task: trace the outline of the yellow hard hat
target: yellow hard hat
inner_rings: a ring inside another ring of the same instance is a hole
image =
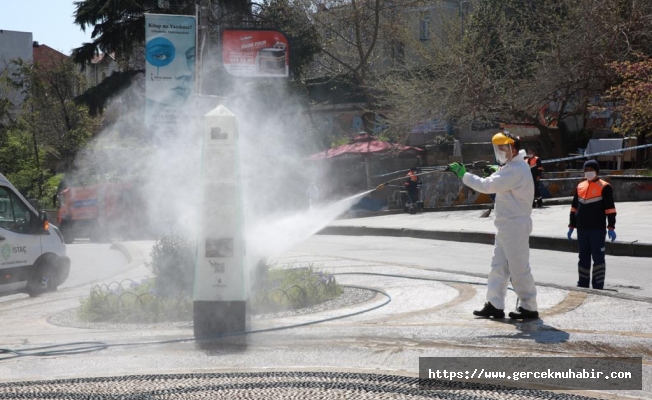
[[[511,134],[502,132],[499,132],[492,137],[492,144],[497,145],[513,145],[516,143],[516,139]]]

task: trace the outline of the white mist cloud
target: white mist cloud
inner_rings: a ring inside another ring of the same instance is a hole
[[[323,228],[330,222],[345,212],[359,200],[359,196],[308,209],[306,190],[311,181],[322,187],[325,183],[312,173],[314,164],[306,158],[319,149],[316,143],[320,141],[312,128],[308,117],[298,99],[289,94],[285,83],[278,81],[269,84],[251,83],[241,85],[236,93],[213,105],[223,104],[236,116],[240,141],[241,176],[247,256],[252,268],[261,260],[278,256]],[[77,161],[81,171],[90,169],[112,171],[123,178],[139,180],[146,200],[146,209],[141,211],[148,214],[156,235],[180,234],[190,238],[196,237],[201,220],[200,193],[201,127],[203,116],[199,113],[191,120],[178,124],[175,135],[163,137],[155,133],[154,138],[127,140],[125,133],[133,132],[135,138],[144,136],[136,129],[142,129],[143,107],[138,105],[105,130]],[[230,174],[235,171],[225,170],[221,174]]]

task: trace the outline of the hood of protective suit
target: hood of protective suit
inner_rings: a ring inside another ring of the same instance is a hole
[[[527,157],[527,152],[525,150],[521,149],[522,150],[519,150],[517,157],[515,157],[516,159],[523,160]],[[511,162],[514,158],[511,160],[510,160]]]

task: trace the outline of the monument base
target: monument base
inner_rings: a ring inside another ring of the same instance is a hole
[[[245,331],[249,329],[249,321],[246,301],[193,301],[193,315],[194,335],[197,340],[197,345],[201,348],[212,348],[233,345],[241,346],[246,344],[246,335],[229,336],[225,338],[219,338],[219,336]]]

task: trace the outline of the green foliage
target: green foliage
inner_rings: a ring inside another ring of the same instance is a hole
[[[25,197],[39,199],[39,182],[50,176],[50,172],[36,167],[33,138],[32,134],[25,130],[24,124],[17,124],[6,132],[0,147],[0,170]],[[44,149],[39,149],[39,155],[42,159],[46,154]]]
[[[308,14],[302,12],[302,10],[289,0],[264,0],[259,5],[260,11],[257,16],[265,26],[273,26],[289,36],[290,44],[290,66],[292,74],[295,79],[299,79],[304,76],[314,57],[320,50],[319,40],[316,27],[311,21]]]
[[[188,0],[167,0],[163,2],[156,0],[80,0],[75,2],[75,10],[74,14],[75,22],[83,31],[91,30],[91,41],[83,44],[72,52],[73,62],[84,69],[96,55],[101,53],[113,55],[120,63],[121,71],[115,72],[97,86],[90,89],[76,98],[78,102],[87,106],[92,116],[101,115],[108,101],[133,83],[137,75],[144,72],[144,60],[141,53],[145,38],[145,13],[159,14],[190,15],[195,15],[195,2]],[[162,5],[167,3],[167,7]]]
[[[42,190],[43,195],[39,200],[40,208],[47,209],[53,208],[52,200],[54,196],[57,192],[59,185],[64,177],[64,174],[56,174],[46,179],[43,185]]]
[[[89,89],[75,99],[79,104],[85,104],[88,108],[91,116],[96,116],[101,114],[111,98],[121,92],[132,84],[136,76],[145,71],[139,70],[116,71],[97,85]]]
[[[186,296],[177,298],[157,296],[154,291],[155,283],[154,279],[147,279],[139,284],[134,282],[127,288],[123,288],[122,284],[115,284],[99,286],[94,286],[88,296],[81,299],[77,314],[81,320],[91,322],[101,322],[152,323],[164,321],[180,321],[192,319],[192,298]]]
[[[194,247],[190,241],[178,235],[172,235],[163,237],[155,243],[151,253],[151,262],[148,267],[154,272],[155,284],[154,288],[157,295],[164,297],[183,296],[190,296],[193,292],[195,261],[195,254]]]
[[[12,105],[7,96],[7,93],[3,90],[0,89],[0,136],[7,128],[11,119],[9,111]],[[1,76],[0,74],[0,79],[2,79]]]
[[[85,85],[84,79],[74,64],[67,60],[53,61],[44,66],[36,65],[19,59],[10,61],[10,68],[2,75],[0,83],[0,94],[20,92],[23,98],[18,113],[12,120],[0,117],[4,124],[0,130],[0,169],[25,197],[37,199],[43,208],[49,208],[60,178],[52,179],[58,171],[69,171],[77,154],[85,145],[99,127],[99,120],[90,116],[86,107],[77,104],[74,99]],[[2,107],[8,101],[6,96],[0,103]]]
[[[89,295],[81,299],[77,314],[81,320],[91,322],[115,322],[148,323],[167,321],[191,321],[193,301],[190,293],[181,293],[176,296],[163,295],[158,290],[159,284],[156,277],[144,280],[139,283],[131,282],[112,283],[108,285],[94,286]],[[343,290],[336,282],[333,276],[317,270],[311,266],[307,268],[272,270],[267,272],[261,285],[251,298],[251,313],[258,314],[298,309],[321,303],[339,296]],[[167,243],[166,248],[182,248],[182,245],[171,245]]]
[[[607,93],[608,99],[614,102],[614,109],[620,116],[618,123],[612,128],[615,132],[623,134],[635,133],[641,135],[648,136],[652,135],[652,59],[645,57],[641,60],[633,62],[628,61],[611,63],[610,66],[620,79],[619,83],[611,87]]]
[[[545,158],[566,155],[571,131],[574,127],[567,118],[574,116],[579,119],[584,116],[589,100],[611,86],[616,76],[608,66],[608,62],[632,59],[637,49],[648,55],[652,53],[652,3],[614,0],[470,0],[471,5],[462,15],[444,20],[441,42],[428,48],[414,44],[418,50],[417,66],[386,76],[379,84],[391,126],[407,131],[414,123],[435,117],[456,119],[458,126],[478,121],[494,121],[507,124],[526,124],[539,128],[540,145]]]
[[[275,312],[292,309],[297,309],[310,306],[324,302],[340,295],[343,289],[337,284],[335,278],[331,275],[315,269],[310,266],[306,268],[270,270],[261,290],[252,295],[251,306],[255,313]]]
[[[130,56],[136,45],[144,42],[145,34],[144,13],[194,15],[195,11],[195,5],[193,1],[183,0],[172,0],[166,1],[170,6],[164,9],[158,6],[163,3],[158,0],[81,0],[74,3],[76,8],[74,14],[75,22],[83,31],[92,28],[91,41],[74,50],[72,55],[74,62],[82,66],[90,62],[94,56],[102,52],[106,54],[114,54],[119,58]]]
[[[455,140],[453,136],[446,134],[442,134],[444,135],[439,135],[435,137],[434,137],[433,141],[432,141],[434,145],[453,145]]]
[[[333,148],[341,146],[350,143],[351,139],[350,135],[340,135],[333,138],[331,144],[331,148]]]
[[[560,31],[568,14],[563,0],[489,0],[477,2],[470,16],[463,40],[465,53],[478,57],[478,61],[485,66],[488,77],[494,80],[506,78],[515,79],[531,78],[536,71],[538,65],[545,57],[546,52],[554,45],[554,34]],[[494,88],[500,90],[509,90],[509,86]]]

